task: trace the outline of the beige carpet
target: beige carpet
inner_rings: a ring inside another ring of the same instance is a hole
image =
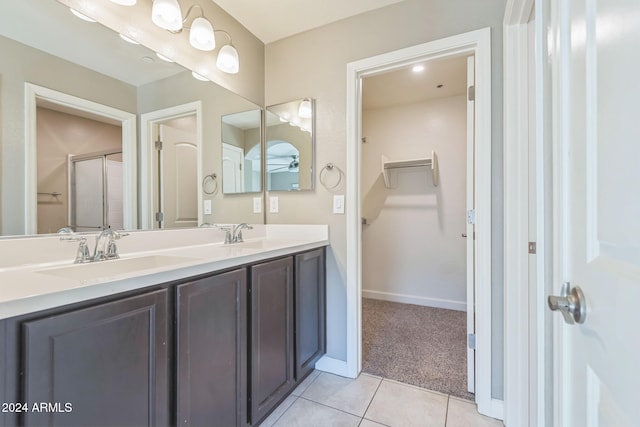
[[[474,400],[474,395],[467,392],[466,354],[466,312],[390,302],[364,298],[362,304],[363,360],[363,368],[364,372],[470,400]]]

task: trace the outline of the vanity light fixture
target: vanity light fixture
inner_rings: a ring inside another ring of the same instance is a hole
[[[86,21],[86,22],[95,23],[96,21],[88,16],[83,14],[72,8],[70,8],[71,13],[80,19]]]
[[[219,52],[217,57],[216,66],[223,72],[231,74],[235,74],[239,72],[239,61],[238,52],[232,44],[229,44],[222,47]],[[225,32],[227,35],[229,34]]]
[[[181,7],[177,0],[153,0],[152,13],[152,21],[158,26],[175,34],[181,33],[185,29],[190,31],[189,37],[189,41],[192,47],[199,50],[206,51],[212,51],[216,48],[215,33],[222,32],[229,38],[229,43],[223,46],[218,53],[216,64],[217,68],[226,73],[235,74],[239,72],[239,55],[232,43],[231,37],[225,30],[214,30],[212,23],[207,19],[201,6],[196,4],[190,6],[183,18]],[[200,9],[200,16],[195,18],[189,27],[185,25],[194,8]]]
[[[302,118],[311,118],[312,116],[312,110],[311,101],[308,99],[304,99],[300,104],[298,112],[299,117]]]
[[[183,22],[181,9],[177,0],[154,0],[152,8],[152,19],[153,23],[161,28],[174,32],[181,31]]]

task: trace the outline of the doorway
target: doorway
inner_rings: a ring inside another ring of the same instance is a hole
[[[202,104],[198,101],[147,113],[141,115],[141,139],[143,143],[141,159],[141,221],[143,229],[153,229],[183,227],[195,227],[202,222],[202,182],[198,177],[202,177]]]
[[[344,371],[346,375],[354,377],[362,370],[361,312],[362,282],[362,268],[360,186],[361,141],[364,136],[361,132],[361,90],[363,78],[427,60],[433,60],[453,55],[473,55],[476,75],[475,96],[476,109],[473,129],[476,143],[474,158],[474,212],[476,237],[473,241],[476,254],[473,271],[476,287],[474,300],[477,323],[475,336],[476,358],[475,389],[479,412],[496,418],[502,418],[502,402],[491,397],[492,386],[491,355],[492,351],[491,268],[491,90],[490,29],[486,28],[365,59],[348,64],[347,71],[347,200],[346,209],[347,259],[346,273],[347,279],[347,359]]]
[[[68,201],[69,193],[64,179],[64,189],[39,187],[38,176],[38,151],[38,111],[42,106],[44,112],[60,113],[111,125],[117,126],[120,137],[118,143],[121,156],[122,179],[120,183],[122,198],[122,229],[137,229],[137,159],[136,116],[130,113],[77,97],[29,83],[25,83],[25,136],[27,172],[25,179],[27,194],[25,201],[25,234],[37,234],[41,228],[44,232],[55,232],[55,226],[39,224],[38,208],[42,201],[62,200],[62,194]],[[64,155],[62,168],[66,170],[67,155]],[[64,212],[68,223],[68,208]],[[92,150],[81,152],[97,151],[101,149],[97,148]]]
[[[467,92],[474,86],[473,57],[465,54],[423,61],[362,79],[361,211],[362,215],[362,307],[363,371],[369,373],[469,400],[474,400],[475,374],[475,352],[467,346],[468,336],[475,334],[473,266],[474,257],[473,224],[467,224],[467,211],[473,210],[473,196],[474,102]]]

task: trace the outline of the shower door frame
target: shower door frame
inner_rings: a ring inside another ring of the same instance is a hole
[[[116,154],[122,154],[122,149],[118,150],[110,150],[91,153],[78,155],[69,154],[67,158],[68,173],[67,186],[67,194],[69,195],[68,210],[68,217],[67,222],[74,231],[77,226],[75,214],[76,208],[76,191],[74,187],[76,176],[74,165],[75,162],[85,161],[89,160],[102,159],[103,191],[102,226],[95,231],[100,231],[104,228],[111,225],[108,222],[109,212],[109,204],[108,197],[109,193],[108,178],[108,156]]]

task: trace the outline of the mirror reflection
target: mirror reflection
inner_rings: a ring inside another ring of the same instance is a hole
[[[247,193],[261,192],[261,112],[258,108],[250,111],[241,112],[222,116],[222,167],[223,171],[222,186],[224,194]]]
[[[115,228],[142,229],[195,226],[203,222],[263,222],[262,215],[253,214],[251,197],[224,198],[221,191],[208,195],[202,188],[203,176],[222,173],[221,118],[241,111],[261,111],[255,104],[211,82],[196,81],[189,70],[161,59],[143,46],[126,43],[115,33],[99,24],[82,21],[71,14],[66,6],[51,0],[31,0],[27,2],[0,2],[0,75],[2,79],[0,129],[2,145],[2,193],[1,235],[12,235],[54,232],[63,226],[71,226],[79,230],[91,230],[110,225]],[[191,115],[191,137],[176,139],[173,152],[157,150],[155,144],[165,124]],[[189,173],[178,172],[176,180],[164,174],[168,164],[177,162]],[[248,192],[260,187],[260,183],[249,182]],[[88,220],[84,207],[95,207]],[[213,209],[202,209],[208,199]],[[164,219],[170,210],[171,221]],[[170,198],[172,191],[180,197]],[[181,111],[186,104],[191,110]],[[107,169],[106,174],[96,172]]]
[[[290,191],[313,190],[314,144],[315,140],[314,131],[314,100],[307,98],[290,102],[266,107],[266,181],[268,191]]]

